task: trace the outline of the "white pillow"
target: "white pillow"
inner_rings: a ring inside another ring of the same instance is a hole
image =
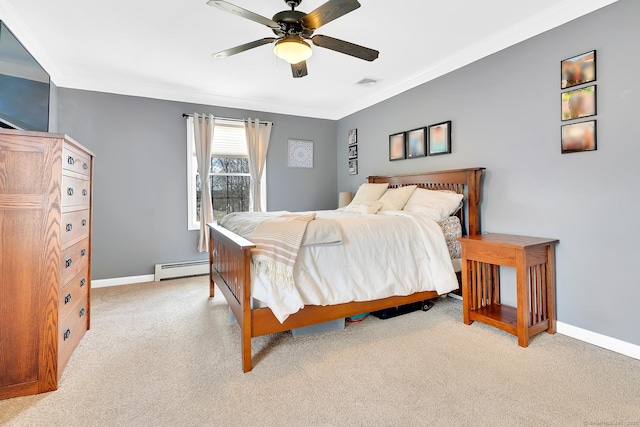
[[[377,184],[369,183],[363,183],[359,188],[356,193],[356,194],[351,203],[355,203],[370,202],[378,201],[384,193],[388,187],[388,183]]]
[[[423,189],[419,188],[415,190],[403,209],[404,211],[413,212],[422,212],[438,222],[442,221],[456,212],[463,198],[461,194],[438,191]]]
[[[393,189],[387,189],[383,196],[379,200],[382,204],[381,211],[394,210],[401,210],[405,205],[417,187],[416,185],[411,185]]]
[[[367,214],[374,214],[378,212],[382,207],[382,203],[378,201],[369,201],[365,202],[361,202],[351,203],[343,209],[345,212]]]

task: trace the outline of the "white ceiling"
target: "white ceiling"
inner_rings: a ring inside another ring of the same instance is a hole
[[[455,0],[438,1],[418,0],[360,0],[362,7],[320,28],[316,32],[379,50],[381,57],[372,63],[313,46],[313,56],[308,60],[309,76],[293,80],[289,64],[275,57],[270,44],[221,60],[210,57],[214,52],[273,35],[267,27],[208,6],[205,0],[120,0],[98,1],[76,0],[0,0],[0,17],[51,75],[54,84],[64,87],[331,119],[339,119],[474,61],[616,1],[612,0]],[[267,17],[287,8],[283,0],[230,0],[235,4]],[[304,0],[298,9],[307,13],[323,4],[325,0]],[[380,79],[375,87],[364,87],[354,84],[364,78]]]

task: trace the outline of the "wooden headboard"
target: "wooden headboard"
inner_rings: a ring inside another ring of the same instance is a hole
[[[485,168],[469,168],[465,169],[425,172],[399,175],[381,176],[371,176],[367,178],[369,183],[389,183],[389,188],[395,188],[410,185],[416,185],[420,188],[424,188],[434,190],[449,190],[464,195],[464,207],[458,213],[463,229],[463,235],[465,229],[468,230],[468,235],[475,235],[481,233],[481,221],[479,204],[481,200],[482,174]]]

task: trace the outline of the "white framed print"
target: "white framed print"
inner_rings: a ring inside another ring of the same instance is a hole
[[[290,139],[288,141],[288,167],[295,168],[313,168],[313,141]]]

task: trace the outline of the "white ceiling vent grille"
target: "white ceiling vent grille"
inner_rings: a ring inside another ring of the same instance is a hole
[[[356,83],[356,85],[364,86],[367,87],[372,87],[378,84],[379,80],[370,78],[363,78],[363,79]]]

